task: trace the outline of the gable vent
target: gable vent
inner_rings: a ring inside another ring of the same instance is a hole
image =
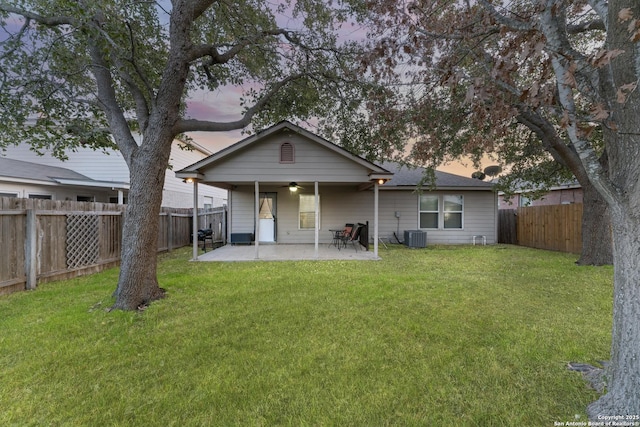
[[[294,155],[294,145],[289,142],[285,142],[281,144],[280,149],[280,163],[294,163],[295,158]]]

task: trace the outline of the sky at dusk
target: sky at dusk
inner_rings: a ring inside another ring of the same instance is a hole
[[[242,115],[242,108],[240,104],[240,98],[249,87],[241,87],[228,86],[219,88],[216,92],[198,91],[190,94],[187,104],[186,115],[191,118],[202,120],[208,120],[220,122],[227,122],[240,119]],[[214,153],[247,137],[241,130],[228,132],[195,132],[189,134],[196,142]],[[344,23],[338,32],[340,41],[359,40],[366,37],[366,30],[358,25],[351,23]],[[455,163],[439,166],[439,170],[469,177],[474,170],[470,162]],[[284,14],[276,14],[276,22],[282,27],[292,30],[301,29],[301,23],[285,12]],[[21,20],[15,18],[15,25],[9,26],[9,30],[17,30],[21,24]],[[483,161],[483,167],[496,163],[487,160],[486,165]],[[6,37],[6,34],[0,34],[0,40]],[[315,130],[310,128],[313,133]]]
[[[215,92],[196,92],[189,97],[187,115],[195,119],[225,122],[237,120],[243,115],[239,100],[247,87],[235,87],[229,86],[220,88]],[[247,137],[241,130],[228,132],[195,132],[189,134],[196,142],[213,152],[216,152]],[[362,39],[366,37],[366,30],[358,25],[350,23],[344,23],[339,31],[340,40],[345,41]],[[475,171],[470,160],[441,165],[438,170],[468,177]],[[286,14],[277,16],[276,20],[280,26],[291,30],[299,29],[299,22]],[[482,168],[497,163],[487,158],[483,163]],[[313,132],[315,129],[307,129]]]
[[[198,95],[189,101],[188,115],[194,118],[204,120],[227,121],[238,120],[241,116],[241,110],[238,103],[239,93],[233,93],[233,87],[229,91],[223,94],[209,94],[210,98],[203,94]],[[196,142],[214,153],[231,145],[243,139],[248,135],[242,135],[242,130],[226,132],[194,132],[189,134]],[[441,171],[463,176],[470,177],[475,170],[470,160],[466,161],[456,162],[442,165],[436,169]],[[483,162],[482,168],[497,163],[487,157]],[[308,129],[313,132],[313,129]]]

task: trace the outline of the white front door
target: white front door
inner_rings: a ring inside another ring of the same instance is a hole
[[[259,210],[259,242],[275,242],[276,230],[276,193],[261,193],[259,199],[260,203]]]

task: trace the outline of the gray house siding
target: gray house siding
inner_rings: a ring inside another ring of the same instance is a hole
[[[212,182],[250,182],[254,181],[267,182],[338,182],[360,182],[367,181],[369,171],[364,167],[355,164],[351,160],[305,138],[299,135],[286,136],[282,134],[277,134],[268,137],[237,153],[232,154],[222,162],[215,167],[205,172],[205,181]],[[295,163],[280,163],[280,145],[285,141],[294,144]]]
[[[497,203],[494,193],[489,191],[432,191],[427,194],[448,195],[462,195],[464,199],[463,222],[463,229],[424,229],[427,233],[427,244],[467,244],[472,242],[473,236],[480,235],[486,236],[488,244],[496,243],[496,233]],[[419,196],[417,192],[411,191],[395,191],[380,191],[379,232],[380,237],[395,242],[394,232],[398,234],[398,239],[403,240],[404,230],[419,230]],[[396,218],[396,212],[399,213],[400,218]]]
[[[319,185],[320,205],[320,229],[319,238],[320,243],[330,243],[332,238],[329,230],[343,228],[345,223],[366,222],[373,222],[373,191],[358,191],[352,186],[327,186]],[[313,243],[315,236],[314,230],[300,230],[298,220],[299,194],[313,195],[313,188],[293,193],[286,188],[276,186],[260,185],[260,192],[277,192],[277,234],[276,239],[277,243],[294,244]],[[255,224],[254,220],[255,204],[254,186],[238,188],[232,192],[233,207],[230,216],[231,232],[254,232]]]
[[[462,230],[426,229],[428,244],[469,244],[476,235],[485,235],[488,244],[496,243],[496,228],[497,204],[494,193],[489,191],[435,191],[428,194],[451,195],[462,195],[464,199],[464,221]],[[331,242],[331,229],[340,229],[346,223],[369,222],[373,228],[374,196],[372,190],[359,191],[353,186],[320,185],[319,189],[320,201],[320,243],[327,244]],[[395,243],[394,233],[398,233],[398,238],[403,239],[404,230],[416,230],[419,226],[419,196],[415,191],[389,190],[385,191],[381,190],[379,194],[379,237]],[[298,194],[313,194],[313,188],[306,188],[300,192],[292,193],[286,188],[261,184],[260,192],[277,192],[277,232],[276,241],[283,244],[310,243],[314,242],[314,230],[300,230],[298,226]],[[254,186],[247,186],[236,189],[232,194],[233,206],[230,217],[231,232],[254,232]],[[369,233],[372,240],[373,229]],[[396,218],[397,211],[401,218]]]

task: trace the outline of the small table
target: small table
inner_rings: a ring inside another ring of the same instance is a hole
[[[332,239],[333,239],[329,246],[334,246],[339,249],[342,245],[343,241],[342,238],[344,233],[344,229],[331,229],[328,231],[332,233]]]

